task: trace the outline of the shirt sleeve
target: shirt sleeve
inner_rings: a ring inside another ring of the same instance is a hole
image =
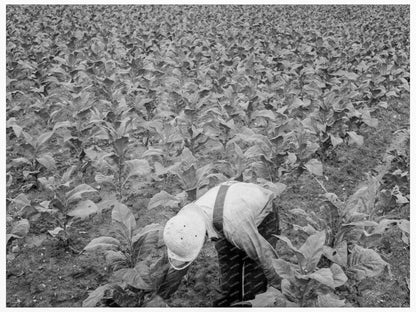
[[[245,251],[250,258],[256,261],[261,265],[268,280],[273,286],[280,287],[281,278],[279,276],[275,271],[273,267],[273,259],[279,258],[277,253],[267,240],[259,233],[254,221],[251,217],[246,219],[240,219],[237,227],[232,227],[228,233],[225,233],[226,238],[237,247]],[[245,230],[238,230],[243,229]]]

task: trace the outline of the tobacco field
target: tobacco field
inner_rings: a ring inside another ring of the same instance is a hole
[[[410,91],[410,5],[338,5],[180,6],[6,5],[6,232],[6,303],[8,307],[209,307],[219,295],[219,268],[213,242],[207,242],[182,282],[167,279],[168,264],[162,235],[164,223],[185,205],[222,181],[237,180],[260,184],[278,193],[281,232],[275,247],[281,258],[273,260],[275,269],[282,278],[281,290],[270,287],[247,304],[257,307],[410,307],[410,152]]]

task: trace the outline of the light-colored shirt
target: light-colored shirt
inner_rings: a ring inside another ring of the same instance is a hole
[[[276,251],[264,237],[259,233],[257,228],[263,220],[272,210],[272,202],[276,195],[271,191],[253,183],[248,183],[231,181],[222,183],[227,183],[231,184],[226,194],[223,210],[223,230],[225,238],[231,243],[240,249],[244,250],[249,257],[259,263],[262,267],[266,276],[271,283],[279,283],[280,279],[273,268],[272,259],[278,258]],[[209,238],[218,238],[220,235],[216,231],[213,225],[213,211],[220,184],[208,191],[193,203],[182,208],[180,213],[184,212],[188,209],[197,210],[203,215],[206,224],[207,234]]]

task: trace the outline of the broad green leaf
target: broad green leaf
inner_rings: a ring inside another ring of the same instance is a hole
[[[22,133],[24,138],[25,138],[25,142],[34,148],[36,148],[36,145],[37,141],[35,141],[33,137],[28,133],[24,131],[20,132]]]
[[[85,307],[96,307],[97,304],[105,297],[106,291],[111,289],[114,287],[110,284],[106,284],[97,288],[89,294],[88,298],[83,301],[82,306]]]
[[[40,183],[45,190],[48,190],[53,192],[55,190],[56,186],[55,178],[54,177],[50,177],[46,178],[44,177],[40,177],[42,178],[38,178],[39,183]]]
[[[150,299],[152,300],[146,302],[143,306],[143,307],[148,308],[157,308],[155,307],[169,308],[168,304],[165,302],[163,298],[157,295]]]
[[[29,232],[30,226],[29,220],[25,219],[21,219],[14,224],[11,231],[11,234],[15,236],[15,237],[22,238],[26,236]]]
[[[107,172],[118,173],[119,171],[118,160],[118,156],[114,153],[109,153],[104,155],[93,163],[93,166],[99,170],[97,171],[103,172]]]
[[[258,118],[259,117],[266,118],[271,120],[275,120],[276,118],[274,114],[271,110],[257,110],[259,111],[254,111],[252,115],[251,116],[252,119]]]
[[[164,153],[162,149],[155,149],[151,148],[149,149],[142,154],[142,157],[155,156],[163,156],[164,154]]]
[[[27,206],[30,206],[31,204],[31,202],[24,193],[21,193],[13,199],[11,201],[15,204],[18,209],[21,209]]]
[[[118,156],[124,155],[126,150],[128,146],[129,140],[129,138],[125,136],[116,139],[113,144],[116,152]]]
[[[337,195],[333,193],[325,193],[324,195],[327,201],[337,208],[338,214],[340,214],[344,212],[344,210],[345,204],[340,200],[339,199]]]
[[[321,257],[323,251],[323,247],[325,243],[325,237],[326,239],[325,231],[321,231],[308,237],[304,244],[300,247],[299,251],[304,255],[305,262],[301,264],[303,268],[310,272],[314,270]]]
[[[6,125],[7,128],[12,127],[13,130],[16,136],[16,137],[20,137],[21,133],[22,135],[23,128],[18,125],[15,118],[13,117],[12,117],[8,119]]]
[[[321,268],[314,272],[307,275],[306,276],[319,282],[333,289],[335,289],[335,285],[332,271],[328,268]]]
[[[255,131],[247,127],[243,127],[239,133],[232,139],[229,142],[229,144],[236,143],[234,142],[242,141],[252,146],[257,145],[262,146],[266,144],[269,140],[264,135],[256,133]]]
[[[306,169],[311,173],[318,176],[322,176],[323,174],[323,166],[321,162],[319,160],[315,159],[310,159],[305,165]]]
[[[109,249],[104,251],[105,254],[106,264],[112,266],[122,265],[126,263],[127,259],[125,255],[120,251],[116,251]]]
[[[150,301],[146,302],[144,306],[142,307],[169,307],[162,297],[155,295]]]
[[[181,157],[180,155],[180,160],[185,168],[188,168],[196,163],[197,160],[189,149],[185,147],[182,152]]]
[[[304,150],[302,150],[301,155],[299,158],[303,159],[307,159],[312,156],[320,149],[320,145],[316,142],[314,142],[308,141]]]
[[[133,258],[136,259],[143,256],[144,257],[150,253],[154,249],[158,246],[159,240],[163,229],[160,225],[156,224],[151,224],[142,229],[143,230],[134,235],[132,239],[133,249]]]
[[[161,206],[168,207],[172,208],[177,206],[179,202],[176,197],[170,194],[163,190],[153,196],[150,200],[147,207],[148,210]]]
[[[298,159],[298,158],[295,153],[292,153],[288,152],[287,154],[287,158],[286,163],[290,165],[294,165]]]
[[[396,186],[392,189],[392,192],[391,192],[394,197],[396,197],[396,202],[399,204],[404,204],[409,203],[409,202],[408,198],[401,193],[398,185],[394,185]]]
[[[293,100],[291,107],[292,110],[294,110],[300,107],[304,108],[308,107],[311,103],[311,101],[305,100],[301,100],[300,98],[296,97]]]
[[[93,193],[98,191],[92,187],[86,184],[81,184],[79,185],[70,191],[66,193],[66,204],[68,205],[74,202],[82,199],[84,194]]]
[[[240,159],[244,159],[244,153],[240,147],[237,143],[234,143],[233,146],[234,146],[234,150],[236,154]]]
[[[305,257],[302,252],[295,247],[293,245],[290,240],[286,237],[281,235],[272,235],[274,236],[281,240],[285,242],[290,249],[295,253],[298,259],[299,263],[303,268],[306,262],[306,261]]]
[[[293,264],[282,259],[272,259],[272,261],[273,267],[276,273],[282,278],[289,279],[287,280],[292,280],[294,279],[297,266]]]
[[[72,175],[75,171],[77,169],[77,165],[72,165],[74,166],[69,167],[64,173],[61,178],[61,183],[64,184],[68,183],[70,180]]]
[[[6,234],[6,244],[7,246],[11,238],[20,238],[22,237],[12,234]]]
[[[410,234],[410,223],[408,220],[404,219],[382,219],[369,234],[366,231],[364,234],[369,237],[370,236],[379,236],[384,233],[393,226],[396,225],[406,234]]]
[[[49,208],[50,208],[58,210],[62,212],[64,212],[66,211],[66,207],[65,206],[60,199],[55,196],[50,202],[48,209]]]
[[[210,173],[203,178],[202,181],[199,182],[198,187],[199,189],[210,184],[211,183],[215,183],[215,185],[217,185],[228,180],[230,180],[228,177],[221,173]]]
[[[342,212],[342,216],[345,217],[344,221],[349,222],[354,215],[358,213],[363,213],[371,216],[375,206],[375,202],[377,193],[380,183],[377,177],[369,177],[367,183],[361,187],[352,195],[348,199]]]
[[[318,307],[333,307],[331,308],[340,307],[344,307],[346,306],[345,301],[345,299],[339,299],[338,296],[332,293],[327,293],[329,294],[319,294],[317,298],[316,305]]]
[[[134,216],[129,208],[125,205],[121,203],[120,203],[114,207],[112,211],[112,220],[116,222],[118,222],[125,226],[127,233],[126,233],[128,238],[132,238],[133,231],[136,227],[136,222]]]
[[[59,122],[55,123],[54,128],[53,126],[53,131],[51,132],[55,132],[57,129],[62,128],[69,128],[75,125],[69,121],[61,121],[63,122]]]
[[[204,185],[203,180],[209,173],[212,170],[213,166],[213,165],[209,163],[209,164],[203,166],[199,168],[195,171],[195,176],[198,182],[198,187],[200,187]]]
[[[31,165],[31,161],[28,159],[24,157],[17,157],[19,158],[12,159],[12,163],[18,165],[24,164]]]
[[[303,293],[302,295],[300,288],[296,285],[292,285],[292,284],[289,280],[285,279],[283,279],[281,283],[281,286],[282,292],[290,301],[295,302],[302,298]]]
[[[367,249],[362,247],[358,245],[354,245],[350,253],[348,261],[348,267],[347,271],[351,274],[353,274],[356,280],[360,281],[366,278],[379,276],[389,264],[383,260],[377,252],[371,249]]]
[[[56,227],[56,228],[52,230],[48,230],[48,233],[53,237],[57,237],[59,234],[60,233],[63,231],[66,231],[61,227]]]
[[[137,289],[149,291],[152,290],[152,285],[145,281],[145,280],[149,279],[149,269],[144,269],[144,266],[137,266],[137,264],[135,268],[124,268],[117,271],[112,274],[115,280],[124,282],[133,287]]]
[[[100,184],[110,184],[114,186],[115,186],[114,182],[115,180],[114,175],[110,175],[108,176],[104,175],[101,173],[97,173],[95,176],[95,181]]]
[[[364,137],[360,135],[359,135],[354,131],[348,131],[347,133],[349,136],[351,140],[350,143],[351,141],[350,145],[353,144],[357,144],[358,146],[362,146],[364,142]]]
[[[150,275],[152,279],[152,283],[154,288],[157,294],[163,297],[169,297],[176,292],[180,285],[183,277],[186,273],[186,270],[176,270],[170,266],[168,259],[167,254],[168,253],[164,252],[163,256],[158,259],[151,267]]]
[[[125,180],[126,181],[130,178],[136,176],[145,176],[151,173],[151,168],[147,160],[143,159],[133,159],[135,160],[130,160],[125,162],[127,176]]]
[[[168,173],[168,172],[167,168],[163,167],[164,166],[160,163],[156,161],[155,163],[154,161],[154,171],[157,176],[161,176]]]
[[[91,251],[99,249],[109,250],[114,250],[118,249],[120,245],[120,241],[112,237],[102,236],[91,240],[91,242],[83,249],[86,251]]]
[[[357,243],[361,240],[362,236],[365,232],[364,227],[361,226],[347,225],[348,226],[342,225],[339,229],[335,237],[335,241],[334,242],[335,245],[339,245],[342,241],[346,241],[349,243]]]
[[[266,177],[270,175],[270,170],[269,166],[267,166],[265,161],[261,160],[256,160],[258,161],[253,161],[243,173],[243,180],[248,181],[246,180],[256,179],[254,178],[260,176],[262,177]]]
[[[313,234],[317,233],[317,231],[314,227],[309,224],[306,225],[308,226],[301,226],[294,224],[293,225],[294,230],[298,231],[302,231],[309,235],[313,235]]]
[[[185,190],[189,190],[197,188],[198,184],[198,180],[196,174],[196,170],[194,165],[191,165],[188,169],[184,170],[179,176],[182,183],[182,185]]]
[[[56,164],[55,160],[52,155],[53,154],[48,153],[44,153],[37,158],[36,159],[39,163],[49,170],[53,170],[56,168]]]
[[[276,182],[274,183],[262,178],[257,178],[257,182],[261,185],[267,189],[271,190],[276,196],[280,196],[285,190],[288,187],[284,184],[279,182]]]
[[[344,267],[348,266],[347,265],[348,257],[347,245],[347,241],[344,240],[334,248],[332,248],[328,246],[324,246],[323,249],[323,255],[331,261],[335,263]]]
[[[357,80],[359,77],[360,76],[352,72],[348,72],[344,70],[339,70],[331,74],[332,75],[341,77],[346,78],[349,80]]]
[[[359,221],[347,223],[343,224],[343,226],[350,226],[367,227],[374,227],[378,225],[378,223],[374,221],[364,220],[360,221]]]
[[[357,80],[359,77],[360,76],[352,72],[345,72],[343,76],[349,79],[350,80]]]
[[[379,102],[378,102],[377,106],[381,107],[382,108],[386,109],[390,106],[389,105],[387,102],[381,101]]]
[[[52,131],[48,132],[41,134],[38,138],[36,142],[36,147],[37,149],[41,147],[44,144],[51,138],[54,133],[55,132]]]
[[[310,133],[316,134],[316,130],[323,127],[320,123],[315,120],[315,118],[307,117],[303,120],[302,119],[302,124],[305,128],[306,130],[312,132]],[[323,129],[322,132],[325,132],[325,129]]]
[[[176,175],[180,176],[181,170],[181,162],[177,162],[172,165],[166,168],[163,168],[163,174],[164,174],[168,173],[172,175]],[[192,165],[188,170],[192,168],[194,169]]]
[[[220,123],[220,125],[232,130],[235,129],[235,124],[233,119],[231,119],[226,122],[220,118],[218,118],[218,119]]]
[[[410,240],[409,235],[407,235],[403,232],[402,231],[402,236],[401,238],[404,243],[408,245],[410,245]]]
[[[85,149],[84,151],[87,157],[94,162],[96,162],[100,159],[104,157],[108,154],[107,153],[96,146],[94,145],[89,148]]]
[[[85,201],[80,201],[72,208],[68,211],[67,215],[73,217],[82,219],[86,219],[87,218],[91,215],[97,213],[98,209],[98,208],[95,203],[90,200],[83,200]]]
[[[332,271],[334,283],[335,288],[343,285],[347,282],[348,278],[345,274],[342,268],[338,264],[334,263],[333,263],[330,268],[331,272]]]
[[[295,208],[288,211],[294,215],[300,215],[305,217],[308,216],[308,213],[304,210],[300,208]]]
[[[402,219],[397,222],[398,227],[404,232],[408,234],[410,234],[410,221],[405,219]]]
[[[134,234],[132,240],[133,243],[140,239],[141,237],[146,235],[152,232],[157,232],[162,230],[163,228],[160,224],[156,223],[152,223],[152,224],[147,225],[143,228],[134,230]]]
[[[333,147],[335,147],[343,143],[343,139],[336,135],[334,135],[330,134],[331,143]]]
[[[32,248],[38,248],[42,245],[45,240],[47,240],[47,235],[44,233],[43,233],[39,235],[35,235],[26,237],[26,242],[27,247]]]
[[[50,209],[52,201],[44,201],[40,203],[38,204],[40,205],[36,205],[35,208],[38,212],[43,212],[52,213],[57,211],[57,209]]]
[[[249,148],[248,148],[244,154],[244,157],[248,159],[251,158],[257,158],[262,156],[268,159],[268,157],[263,149],[258,145],[254,145]]]
[[[285,307],[286,305],[286,301],[287,301],[283,294],[278,290],[272,287],[268,287],[267,291],[266,292],[256,295],[255,299],[247,301],[251,303],[252,307]]]
[[[377,128],[378,126],[378,120],[375,118],[371,117],[369,110],[367,109],[362,112],[362,116],[361,117],[364,123],[368,125],[370,127]]]

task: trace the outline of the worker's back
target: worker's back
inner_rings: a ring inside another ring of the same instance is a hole
[[[264,218],[271,210],[269,203],[274,197],[274,193],[273,192],[253,183],[236,182],[225,182],[231,184],[231,185],[227,192],[224,203],[224,219],[231,218],[238,216],[240,218],[254,218],[256,225],[258,226]],[[220,186],[220,184],[208,191],[197,200],[194,202],[199,206],[213,209]]]

